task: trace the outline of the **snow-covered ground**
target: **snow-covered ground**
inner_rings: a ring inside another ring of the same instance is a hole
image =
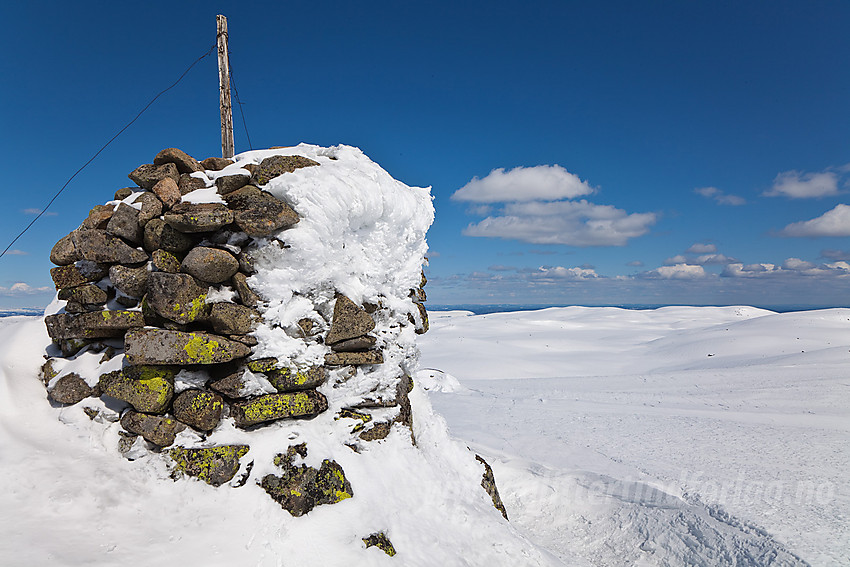
[[[670,307],[647,311],[573,307],[475,316],[468,312],[431,312],[431,331],[420,340],[422,370],[418,376],[436,409],[448,422],[451,433],[490,460],[511,521],[531,539],[569,562],[576,555],[593,565],[850,565],[850,309],[836,309],[780,314],[748,307]]]
[[[668,308],[646,311],[575,307],[479,316],[467,312],[431,313],[432,331],[420,338],[423,367],[416,380],[429,394],[414,399],[423,454],[386,454],[399,468],[399,487],[376,486],[369,497],[392,496],[404,510],[388,521],[399,527],[393,543],[413,549],[442,549],[436,539],[452,537],[440,524],[447,511],[433,505],[434,492],[419,494],[402,486],[429,486],[428,473],[458,466],[457,444],[448,444],[440,430],[443,415],[453,436],[490,460],[511,521],[508,532],[489,519],[475,540],[444,540],[442,565],[477,565],[476,552],[493,565],[547,565],[546,549],[567,565],[809,565],[837,566],[850,564],[850,453],[850,377],[850,309],[780,314],[749,308]],[[362,511],[340,505],[315,510],[305,518],[291,519],[259,491],[213,489],[199,482],[168,482],[154,461],[126,461],[115,451],[115,427],[88,422],[78,411],[50,406],[35,372],[47,338],[40,320],[32,317],[0,317],[0,447],[0,553],[4,565],[111,565],[144,557],[152,563],[205,557],[210,565],[287,565],[286,557],[344,565],[358,545],[351,525]],[[378,552],[358,556],[376,564],[428,565],[431,558],[407,554],[389,558]],[[318,537],[322,546],[302,544]]]

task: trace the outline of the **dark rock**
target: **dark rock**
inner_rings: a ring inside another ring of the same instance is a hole
[[[205,159],[200,162],[203,167],[207,170],[215,171],[219,171],[230,165],[234,163],[232,159],[225,158],[221,157],[210,157]]]
[[[263,185],[272,179],[285,173],[292,172],[300,168],[321,165],[317,162],[303,156],[294,155],[290,156],[272,156],[263,160],[253,175],[252,180],[256,185]]]
[[[134,201],[134,203],[141,203],[141,209],[138,216],[138,224],[143,228],[151,220],[160,216],[163,210],[163,203],[153,192],[143,192]]]
[[[58,345],[62,353],[62,356],[67,358],[73,356],[85,347],[93,342],[93,340],[81,339],[58,339]]]
[[[415,322],[416,326],[415,330],[416,334],[422,334],[426,333],[429,329],[429,322],[427,312],[425,306],[421,303],[414,304],[418,307],[419,317]]]
[[[59,291],[58,299],[78,303],[84,306],[101,306],[105,304],[107,300],[107,295],[105,291],[93,284],[86,284],[71,288],[65,288]]]
[[[201,332],[185,332],[151,328],[129,330],[125,336],[125,356],[130,364],[177,365],[198,364],[202,365],[223,363],[248,356],[252,350],[247,345],[215,335]]]
[[[288,228],[296,224],[299,219],[298,215],[289,205],[270,194],[249,185],[224,196],[230,208],[234,210],[234,221],[239,228],[247,234],[253,237],[267,236],[277,231]]]
[[[314,330],[315,324],[311,319],[307,318],[301,318],[297,323],[304,337],[308,337],[314,335]]]
[[[52,340],[69,339],[82,339],[116,337],[121,337],[129,328],[143,327],[145,323],[142,313],[137,311],[97,311],[88,313],[72,314],[56,314],[45,317],[45,322],[49,336]]]
[[[217,192],[222,195],[228,194],[247,185],[250,180],[250,176],[243,174],[237,174],[233,175],[223,176],[216,179],[215,184],[217,188]]]
[[[189,449],[181,447],[170,449],[167,454],[175,462],[175,472],[194,477],[216,487],[221,485],[231,480],[239,469],[239,460],[250,450],[248,445],[226,445],[214,447]]]
[[[141,244],[143,237],[143,230],[139,222],[139,211],[133,207],[122,202],[118,206],[109,221],[106,227],[106,231],[111,234],[122,238],[136,244]]]
[[[53,367],[54,359],[50,358],[42,365],[39,372],[39,376],[41,380],[46,387],[51,380],[59,374]]]
[[[222,204],[218,203],[184,203],[174,206],[170,212],[165,214],[164,219],[170,226],[179,231],[185,233],[210,232],[233,222],[234,216],[232,211]]]
[[[203,319],[209,314],[209,306],[206,302],[208,288],[198,285],[192,276],[188,274],[174,274],[166,272],[151,272],[148,276],[148,280],[146,300],[149,307],[162,317],[180,324],[186,324]]]
[[[69,265],[53,268],[49,271],[54,282],[56,289],[70,288],[92,282],[97,282],[108,274],[108,266],[99,265],[95,263],[87,261],[79,261],[73,265]]]
[[[241,272],[250,275],[257,273],[254,256],[251,252],[247,252],[243,250],[238,256],[237,258],[239,262]]]
[[[278,359],[274,357],[267,357],[263,358],[251,360],[247,362],[247,367],[251,372],[262,373],[266,373],[278,371],[280,368],[280,364]]]
[[[366,335],[338,342],[332,345],[332,350],[336,352],[346,352],[367,350],[375,346],[376,342],[376,337]]]
[[[371,316],[344,295],[337,295],[330,329],[325,340],[325,344],[332,344],[365,335],[375,328],[375,323]]]
[[[193,247],[195,243],[195,239],[177,230],[168,224],[164,220],[157,218],[153,218],[144,226],[144,248],[149,251],[160,249],[170,252],[178,254],[184,253]]]
[[[353,490],[340,465],[334,461],[324,459],[319,470],[305,465],[295,466],[292,461],[296,454],[306,457],[306,446],[302,443],[300,446],[290,447],[286,454],[279,454],[273,462],[283,470],[282,476],[266,475],[261,482],[263,489],[278,503],[294,517],[305,515],[317,505],[337,503],[353,496]]]
[[[360,439],[368,442],[378,440],[385,439],[388,435],[392,428],[392,422],[380,422],[374,424],[371,428],[364,430],[359,436]]]
[[[114,287],[124,294],[133,297],[139,298],[144,295],[147,287],[149,272],[146,266],[133,268],[117,264],[110,267],[109,272],[110,279]]]
[[[228,335],[228,338],[242,343],[250,347],[256,346],[259,342],[257,338],[251,335]]]
[[[423,288],[414,288],[410,290],[409,295],[412,300],[417,303],[422,303],[426,301],[427,297],[425,292]]]
[[[72,233],[75,247],[83,259],[99,263],[109,263],[136,264],[148,261],[148,256],[144,251],[131,247],[118,237],[108,234],[105,230],[93,229],[82,229]]]
[[[50,261],[57,266],[66,266],[74,263],[82,258],[74,246],[72,234],[69,234],[58,241],[53,247],[50,253]]]
[[[181,174],[178,184],[178,188],[182,196],[196,190],[206,188],[206,182],[204,179],[187,174]]]
[[[284,393],[312,389],[322,385],[326,379],[326,371],[324,367],[319,366],[317,367],[312,367],[304,371],[293,371],[288,368],[275,369],[264,372],[269,382],[280,392]]]
[[[140,435],[147,441],[160,447],[166,447],[173,444],[177,434],[186,427],[175,419],[170,417],[150,415],[129,410],[121,418],[120,423],[125,430],[133,434]]]
[[[482,480],[481,485],[491,498],[494,506],[501,513],[505,520],[508,520],[508,516],[505,508],[499,494],[492,469],[488,463],[479,455],[475,455],[475,458],[484,465],[485,469]]]
[[[180,261],[173,253],[159,249],[153,251],[151,257],[153,267],[162,272],[177,273],[180,271]]]
[[[247,282],[247,275],[238,272],[233,275],[231,282],[239,297],[242,304],[249,307],[255,307],[260,300],[260,297],[251,289]]]
[[[180,421],[200,431],[212,431],[220,422],[224,406],[224,400],[217,394],[200,390],[191,389],[182,392],[176,396],[173,402],[172,413]]]
[[[231,303],[216,303],[212,305],[207,321],[216,333],[227,334],[245,335],[256,329],[262,316],[255,310],[245,306]]]
[[[244,368],[221,378],[213,381],[209,383],[209,388],[231,399],[237,399],[247,397],[243,393],[246,383],[244,376]]]
[[[114,200],[120,201],[125,199],[131,195],[137,188],[126,187],[126,188],[117,189],[114,195]]]
[[[70,373],[59,378],[54,386],[49,393],[49,397],[56,402],[64,404],[75,404],[91,395],[92,390],[84,380],[76,373]]]
[[[115,299],[115,301],[120,305],[129,309],[134,308],[138,306],[140,302],[140,298],[128,296],[121,293],[117,293]]]
[[[367,537],[362,539],[366,546],[366,548],[375,547],[385,552],[390,557],[394,556],[396,552],[392,544],[384,532],[376,532]]]
[[[157,182],[152,188],[151,190],[159,199],[163,204],[166,209],[171,208],[181,201],[182,196],[176,180],[169,177],[166,177]]]
[[[352,365],[383,364],[383,356],[381,351],[375,350],[374,351],[352,352],[336,352],[330,353],[325,356],[325,364],[333,366]]]
[[[181,264],[181,271],[190,274],[202,281],[210,283],[221,283],[231,278],[239,269],[239,262],[230,252],[221,249],[198,246],[192,249],[186,256]]]
[[[165,413],[169,406],[174,393],[174,378],[175,372],[173,368],[158,366],[139,366],[132,368],[127,368],[123,371],[116,371],[100,376],[99,386],[102,393],[130,404],[135,410],[143,413],[160,414]]]
[[[160,165],[168,163],[175,164],[179,173],[189,173],[203,171],[203,168],[198,161],[181,150],[174,148],[166,148],[158,153],[153,160],[154,165]]]
[[[86,229],[105,229],[114,211],[114,207],[110,205],[97,205],[91,209],[88,216],[81,225],[81,228]]]
[[[179,178],[179,173],[176,165],[172,163],[161,164],[163,165],[145,164],[140,166],[127,176],[139,186],[147,190],[151,190],[157,182],[165,178],[170,178],[176,183]]]
[[[310,417],[326,411],[328,407],[327,399],[320,393],[314,390],[310,390],[289,394],[269,394],[246,401],[234,403],[231,407],[231,413],[238,427],[248,427],[285,418],[302,417]]]

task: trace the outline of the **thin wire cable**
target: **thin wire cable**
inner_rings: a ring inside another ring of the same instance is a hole
[[[1,259],[15,243],[20,238],[46,213],[48,209],[76,176],[81,172],[95,159],[119,136],[141,117],[141,116],[159,97],[176,86],[195,65],[215,51],[218,46],[214,44],[206,53],[194,61],[181,75],[172,85],[161,91],[129,122],[122,128],[107,142],[84,164],[69,178],[58,192],[54,195],[43,209],[38,214],[9,244],[0,254]]]
[[[247,125],[244,114],[243,108],[243,104],[239,96],[234,80],[233,81],[232,67],[229,66],[230,76],[230,82],[233,88],[237,104],[239,105],[240,112],[242,119],[243,123],[243,127],[245,131],[249,146],[249,150],[253,150],[253,148],[248,130]]]

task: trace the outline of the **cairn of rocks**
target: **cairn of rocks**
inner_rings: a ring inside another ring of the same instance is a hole
[[[288,361],[252,355],[258,340],[251,334],[262,321],[263,298],[251,288],[248,279],[255,271],[252,251],[272,240],[283,246],[285,231],[300,222],[297,210],[261,188],[272,178],[321,164],[304,156],[275,155],[232,175],[208,175],[234,163],[231,159],[209,158],[200,162],[180,150],[171,147],[158,153],[151,164],[141,165],[128,175],[137,186],[118,189],[112,202],[94,207],[79,227],[57,242],[50,254],[53,281],[65,308],[44,318],[55,347],[41,371],[50,399],[56,404],[76,404],[90,397],[119,400],[127,406],[120,415],[125,449],[141,437],[152,451],[162,452],[172,460],[175,473],[194,476],[216,487],[232,481],[251,446],[175,447],[178,434],[188,427],[201,434],[212,432],[223,419],[231,419],[236,427],[248,431],[277,420],[315,417],[328,409],[328,400],[317,388],[326,382],[329,370],[350,366],[383,364],[384,358],[373,334],[375,305],[362,306],[338,293],[326,333],[317,333],[309,319],[299,321],[305,341],[320,341],[331,348],[323,366],[295,369]],[[318,504],[333,503],[354,494],[339,464],[326,460],[319,469],[293,464],[293,458],[306,456],[307,446],[298,445],[283,449],[274,462],[283,474],[265,476],[259,484],[292,515],[302,515]],[[385,438],[394,422],[411,426],[410,377],[400,374],[394,400],[367,401],[342,410],[336,417],[353,419],[360,439],[367,442]],[[103,352],[101,363],[124,353],[122,368],[102,374],[94,386],[77,374],[53,370],[61,359],[70,359],[82,352]],[[423,273],[421,286],[408,292],[421,316],[409,318],[420,333],[427,330]],[[183,370],[207,372],[208,381],[176,393],[175,376]],[[368,408],[399,406],[397,418],[374,424]],[[214,189],[224,202],[196,202],[182,198],[198,189]],[[249,384],[259,374],[275,388],[275,393],[256,392]],[[236,292],[231,301],[208,301],[225,287]],[[85,408],[93,419],[98,412]]]
[[[408,395],[414,386],[407,370],[412,355],[401,343],[401,329],[420,333],[428,331],[424,272],[418,286],[394,295],[395,308],[371,303],[359,304],[343,294],[315,296],[298,292],[312,301],[316,317],[297,320],[297,327],[277,329],[320,354],[312,359],[324,362],[304,367],[296,361],[270,357],[254,331],[275,327],[263,318],[273,299],[251,288],[263,251],[287,249],[286,232],[302,219],[292,206],[262,188],[273,179],[322,164],[302,155],[276,155],[224,171],[234,160],[210,157],[200,162],[180,150],[170,147],[128,175],[136,186],[119,189],[108,204],[95,206],[79,227],[58,241],[50,253],[58,301],[44,319],[51,341],[41,373],[50,400],[57,406],[80,404],[91,420],[121,424],[119,450],[128,460],[155,453],[165,459],[174,479],[190,476],[213,486],[245,486],[256,463],[254,482],[294,517],[307,514],[317,505],[336,503],[356,495],[340,464],[325,457],[317,467],[307,465],[308,443],[284,435],[277,455],[251,447],[253,438],[282,420],[326,419],[344,445],[357,452],[397,431],[406,432],[414,445],[413,413]],[[481,485],[507,519],[490,467],[479,457],[484,469]],[[376,547],[392,557],[397,551],[382,530],[361,538],[366,547]],[[239,429],[239,443],[216,444],[216,431]],[[74,371],[78,357],[93,357],[98,372]],[[380,373],[380,388],[352,378]],[[336,415],[319,417],[332,406]]]

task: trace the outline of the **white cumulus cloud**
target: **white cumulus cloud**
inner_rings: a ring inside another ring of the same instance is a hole
[[[702,266],[682,263],[669,266],[662,266],[653,270],[640,274],[640,277],[651,279],[690,280],[706,278],[708,275]]]
[[[838,194],[838,175],[832,171],[805,173],[797,171],[787,171],[777,175],[771,188],[762,194],[766,196],[782,196],[790,198],[815,198]]]
[[[570,199],[595,193],[595,189],[575,175],[558,165],[543,165],[534,167],[519,167],[506,171],[502,168],[492,170],[485,178],[475,177],[451,196],[452,200],[480,203],[499,203]]]
[[[582,200],[549,202],[507,203],[498,216],[490,216],[477,223],[470,224],[462,233],[468,236],[513,239],[536,244],[562,244],[580,247],[601,246],[624,246],[628,240],[646,234],[657,218],[654,213],[630,213],[612,206],[598,205]]]
[[[780,231],[778,235],[790,237],[841,237],[850,236],[850,206],[843,204],[838,204],[834,208],[820,216],[807,221],[802,221],[790,224]]]

